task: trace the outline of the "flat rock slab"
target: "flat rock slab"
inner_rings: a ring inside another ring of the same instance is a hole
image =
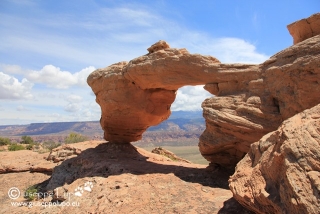
[[[182,162],[176,162],[166,157],[151,153],[128,144],[102,143],[95,147],[84,150],[78,155],[64,161],[54,168],[51,178],[46,174],[25,172],[1,174],[0,180],[7,183],[1,190],[1,200],[0,210],[12,213],[251,213],[232,198],[232,194],[228,187],[228,178],[232,172],[222,169],[208,167],[204,165],[193,164]],[[23,193],[29,186],[36,185],[42,186],[40,191],[50,193],[50,197],[33,201],[43,203],[52,201],[53,198],[58,199],[65,204],[70,203],[76,206],[54,206],[50,207],[40,206],[29,207],[25,206],[11,206],[10,202],[26,202],[22,196],[15,200],[10,200],[6,192],[12,187],[18,187]]]
[[[47,157],[49,153],[45,153],[41,154],[28,150],[21,150],[19,151],[1,152],[0,165],[0,173],[21,172],[31,171],[36,172],[52,172],[53,168],[58,164],[55,164],[46,160]]]

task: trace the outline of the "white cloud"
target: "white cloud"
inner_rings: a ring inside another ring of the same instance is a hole
[[[18,65],[12,65],[4,64],[0,64],[0,70],[7,74],[23,74],[24,72],[20,66]]]
[[[252,44],[242,39],[236,38],[220,38],[216,40],[215,39],[214,43],[209,44],[208,43],[206,47],[212,51],[208,50],[206,50],[214,56],[216,56],[221,62],[228,63],[261,63],[268,59],[270,57],[268,56],[257,52],[256,47]]]
[[[69,112],[75,112],[79,111],[81,107],[80,106],[79,104],[75,103],[70,103],[68,104],[64,107],[65,112],[66,111]]]
[[[79,72],[74,73],[73,75],[74,77],[77,81],[77,85],[82,86],[88,86],[87,83],[87,78],[89,75],[89,74],[93,72],[96,68],[92,66],[88,66],[90,67],[87,67],[83,69]]]
[[[28,109],[21,105],[20,105],[15,109],[18,111],[30,111]]]
[[[2,72],[0,72],[0,99],[29,99],[33,98],[33,95],[31,94],[31,90],[33,86],[33,83],[29,82],[28,80],[24,78],[20,81],[16,78],[12,76],[6,74]]]
[[[184,36],[178,40],[174,40],[170,47],[184,47],[188,49],[190,53],[199,53],[203,55],[210,55],[215,57],[223,63],[244,63],[255,64],[262,63],[270,57],[258,52],[253,44],[240,38],[227,38],[229,37],[221,38],[213,38],[203,33],[198,33],[187,31],[181,35]]]
[[[27,78],[36,83],[41,83],[46,85],[49,87],[60,89],[67,89],[72,86],[76,85],[81,86],[86,86],[86,79],[89,74],[96,69],[92,66],[90,66],[81,70],[80,72],[77,72],[73,74],[71,72],[67,71],[61,71],[59,67],[56,67],[52,65],[46,65],[39,71],[31,71],[31,72],[27,74]]]
[[[82,101],[82,97],[78,95],[76,95],[72,94],[68,96],[64,99],[71,103],[77,103]]]
[[[204,90],[202,85],[198,85],[200,86],[186,86],[182,87],[177,91],[177,95],[175,100],[171,107],[171,110],[176,111],[182,110],[187,111],[202,110],[201,105],[201,104],[206,98],[214,96],[205,90]]]
[[[146,53],[149,46],[161,39],[165,40],[174,48],[187,48],[190,53],[197,53],[214,56],[224,63],[261,63],[269,57],[259,52],[253,43],[240,38],[217,38],[204,32],[199,32],[185,27],[176,21],[167,19],[152,8],[135,6],[131,4],[112,8],[104,8],[100,7],[95,10],[87,11],[86,16],[78,16],[74,14],[52,14],[48,11],[41,19],[35,16],[25,19],[24,17],[11,14],[1,14],[0,25],[3,29],[0,36],[0,51],[11,53],[6,55],[12,57],[17,53],[30,55],[32,65],[21,64],[22,67],[38,66],[45,66],[40,70],[25,70],[17,65],[0,64],[0,90],[0,99],[17,99],[32,98],[31,89],[36,99],[21,104],[20,110],[31,109],[29,114],[15,111],[16,105],[12,108],[5,103],[0,107],[6,111],[13,110],[11,117],[18,117],[31,121],[38,115],[44,115],[36,120],[57,121],[99,120],[101,114],[99,106],[95,102],[93,93],[86,83],[87,76],[97,67],[104,67],[117,62],[132,59]],[[185,86],[178,90],[176,99],[171,108],[173,110],[201,110],[201,103],[208,97],[212,96],[200,86]],[[77,72],[71,72],[73,64],[85,68]],[[43,59],[47,62],[50,61],[53,65],[41,64]],[[37,106],[40,112],[33,112],[33,106]],[[19,80],[15,77],[10,75],[19,75]],[[37,84],[43,84],[48,87],[42,87]],[[4,62],[15,61],[2,59]],[[63,71],[57,66],[64,66]],[[45,14],[36,12],[30,14]],[[54,89],[64,89],[63,91]]]

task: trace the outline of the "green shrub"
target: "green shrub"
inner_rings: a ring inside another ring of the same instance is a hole
[[[46,149],[50,150],[50,151],[55,148],[56,148],[62,144],[52,141],[47,141],[43,143],[43,147]]]
[[[24,198],[27,199],[29,201],[31,201],[35,199],[37,195],[38,191],[38,190],[35,186],[31,186],[25,191]]]
[[[5,145],[9,145],[11,142],[12,141],[8,138],[6,138],[0,137],[0,146]]]
[[[32,150],[34,145],[35,144],[28,144],[26,147],[27,150]]]
[[[11,151],[13,151],[24,150],[25,148],[23,145],[19,144],[11,144],[8,146],[8,150]]]
[[[65,143],[67,144],[76,143],[86,141],[89,139],[87,137],[77,133],[72,132],[72,133],[69,134],[65,139]]]
[[[34,143],[33,139],[29,136],[23,136],[21,137],[22,141],[19,143],[26,144],[30,144]]]

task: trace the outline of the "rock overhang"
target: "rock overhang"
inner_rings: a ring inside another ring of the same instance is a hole
[[[170,48],[169,44],[164,41],[160,41],[149,48],[147,54],[127,62],[116,63],[106,68],[95,70],[88,78],[88,83],[96,95],[102,111],[101,124],[105,134],[105,139],[109,141],[129,143],[141,139],[142,133],[150,126],[157,125],[170,116],[170,108],[180,87],[187,85],[204,85],[205,89],[216,96],[205,100],[202,104],[206,121],[206,129],[199,139],[199,150],[207,160],[227,166],[233,166],[250,150],[250,144],[258,140],[267,133],[276,129],[282,121],[305,109],[313,106],[320,100],[319,93],[319,59],[319,45],[320,36],[314,36],[284,50],[276,54],[260,65],[240,64],[225,64],[211,56],[203,56],[199,54],[191,54],[185,49]],[[300,82],[301,78],[305,78],[307,82]]]

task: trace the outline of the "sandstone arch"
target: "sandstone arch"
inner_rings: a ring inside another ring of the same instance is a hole
[[[201,154],[209,161],[226,166],[234,166],[249,150],[250,144],[258,140],[267,133],[276,129],[284,119],[290,117],[308,107],[315,105],[319,99],[319,89],[314,90],[315,85],[314,78],[319,75],[317,60],[310,60],[310,55],[317,54],[318,49],[315,42],[306,43],[300,43],[275,55],[265,62],[259,65],[237,64],[222,64],[215,57],[191,54],[185,49],[170,48],[166,42],[160,41],[149,48],[150,53],[134,59],[129,62],[120,62],[105,68],[94,71],[88,78],[88,82],[96,96],[96,101],[101,107],[102,112],[101,121],[105,139],[112,142],[127,143],[141,139],[142,133],[150,126],[156,125],[169,117],[170,113],[170,107],[175,98],[175,92],[184,85],[205,85],[205,89],[217,97],[206,99],[202,104],[206,125],[206,129],[200,138],[199,146]],[[303,61],[308,62],[308,67],[313,68],[312,72],[304,72],[297,69]],[[310,76],[310,83],[302,82],[297,79],[298,75]],[[283,91],[280,95],[279,90]],[[306,55],[306,51],[310,54]]]

